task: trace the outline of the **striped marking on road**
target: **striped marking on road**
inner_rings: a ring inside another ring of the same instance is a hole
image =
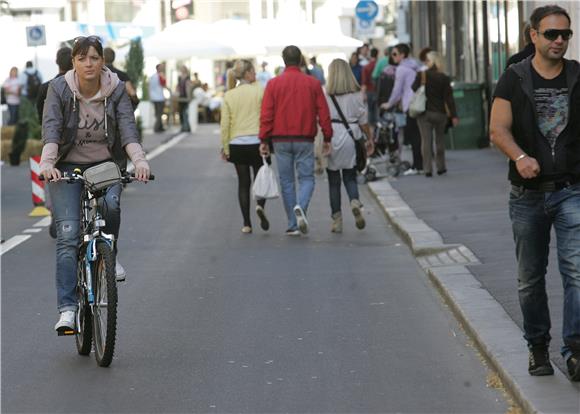
[[[42,228],[41,228],[35,227],[37,228],[30,228],[23,231],[23,233],[38,233],[42,231]]]
[[[0,245],[0,256],[1,256],[20,244],[32,237],[30,236],[32,235],[17,235],[12,237]]]
[[[49,216],[47,217],[46,217],[37,222],[38,223],[33,224],[33,227],[47,227],[50,225],[51,221],[51,217]]]

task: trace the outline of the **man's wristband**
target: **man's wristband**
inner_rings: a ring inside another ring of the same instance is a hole
[[[517,162],[527,157],[527,154],[524,153],[520,155],[516,158],[515,158],[514,162]]]

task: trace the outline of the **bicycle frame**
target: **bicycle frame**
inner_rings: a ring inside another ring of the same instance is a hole
[[[89,304],[94,306],[94,296],[92,282],[92,264],[96,261],[97,257],[96,247],[98,242],[105,242],[112,250],[114,245],[114,236],[103,232],[102,229],[105,225],[105,221],[102,217],[98,203],[98,199],[105,195],[106,189],[93,193],[88,188],[84,182],[84,186],[81,195],[82,212],[81,219],[82,224],[80,233],[81,243],[79,250],[79,257],[84,253],[85,261],[85,280],[79,281],[82,288],[86,290]]]

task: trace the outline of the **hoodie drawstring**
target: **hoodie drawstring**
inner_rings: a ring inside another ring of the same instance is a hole
[[[108,138],[108,134],[107,119],[107,111],[106,113],[107,107],[107,98],[105,95],[104,104],[104,118],[105,134],[105,138],[109,139]]]

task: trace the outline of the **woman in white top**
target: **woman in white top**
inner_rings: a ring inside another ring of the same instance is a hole
[[[6,104],[8,105],[9,113],[9,118],[8,125],[15,125],[18,121],[18,112],[20,103],[20,99],[21,85],[18,78],[18,70],[16,67],[12,67],[10,71],[9,76],[5,81],[2,87],[4,91],[6,98]]]
[[[365,221],[361,211],[362,205],[359,199],[357,180],[355,140],[366,139],[365,135],[370,138],[367,106],[360,91],[360,87],[353,74],[348,62],[341,59],[334,59],[329,66],[326,89],[327,99],[333,126],[333,135],[327,169],[329,184],[329,192],[332,217],[333,221],[331,231],[338,233],[342,232],[341,195],[341,176],[350,201],[350,206],[355,218],[356,227],[362,230],[365,226]],[[344,125],[331,96],[334,96],[354,135],[354,140]],[[366,142],[366,148],[369,155],[374,151],[373,141],[369,138]]]

